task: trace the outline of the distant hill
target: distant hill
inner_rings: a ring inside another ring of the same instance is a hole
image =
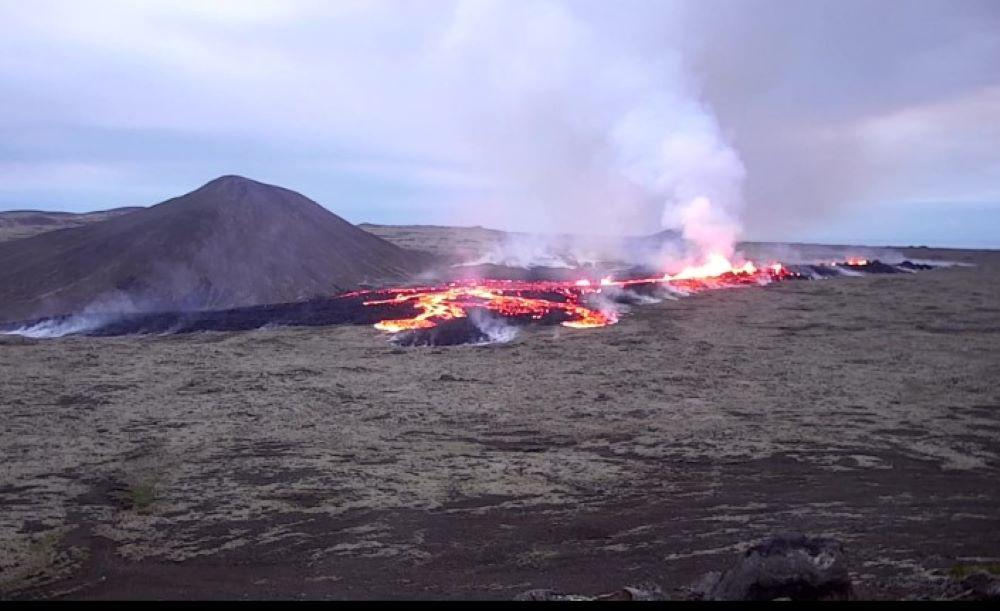
[[[590,260],[595,258],[607,261],[622,259],[632,261],[653,259],[668,243],[679,243],[681,236],[677,231],[663,230],[653,234],[634,236],[615,236],[552,234],[536,234],[521,232],[510,232],[480,227],[455,227],[431,225],[385,225],[361,223],[359,227],[399,246],[427,251],[456,263],[475,261],[493,263],[523,264],[528,261],[535,265],[545,266],[559,260],[572,263]]]
[[[0,242],[27,237],[50,231],[79,226],[108,219],[142,209],[141,207],[124,207],[108,210],[84,213],[54,212],[31,210],[24,210],[4,211],[0,212]]]
[[[485,252],[499,245],[512,234],[503,231],[478,227],[455,227],[428,225],[382,225],[362,222],[358,227],[401,247],[425,251],[460,261],[480,256]]]
[[[405,279],[430,264],[430,255],[408,251],[358,228],[309,199],[293,191],[236,176],[219,177],[187,195],[92,223],[0,243],[0,322],[92,310],[206,309],[291,301],[347,290],[356,286]]]

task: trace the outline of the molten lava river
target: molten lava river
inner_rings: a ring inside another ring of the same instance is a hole
[[[714,256],[705,265],[687,268],[676,274],[653,278],[615,279],[611,276],[598,280],[584,279],[572,281],[475,280],[454,282],[439,286],[395,288],[356,292],[348,295],[364,297],[364,306],[414,312],[410,317],[380,319],[374,326],[381,330],[392,333],[432,328],[447,322],[468,317],[474,310],[483,310],[512,321],[559,323],[567,327],[586,328],[606,326],[617,322],[617,313],[609,304],[665,290],[677,294],[690,294],[712,289],[746,285],[761,285],[795,275],[778,263],[761,269],[748,262],[736,268],[725,257]]]

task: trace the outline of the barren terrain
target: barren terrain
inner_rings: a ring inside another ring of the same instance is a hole
[[[0,336],[0,598],[246,597],[367,598],[506,598],[539,586],[594,593],[652,580],[673,596],[707,570],[724,568],[738,551],[764,535],[793,530],[836,536],[846,545],[858,591],[864,597],[933,596],[948,570],[1000,559],[1000,253],[915,251],[908,256],[975,262],[975,267],[953,267],[906,275],[854,277],[717,291],[635,308],[616,325],[599,329],[532,328],[505,345],[401,349],[372,328],[356,326],[154,337],[31,339]]]
[[[77,213],[25,210],[0,211],[0,242],[29,237],[47,232],[81,226],[105,220],[133,212],[142,209],[138,207],[122,207],[114,209],[83,213]]]

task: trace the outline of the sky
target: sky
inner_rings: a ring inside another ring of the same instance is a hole
[[[189,191],[219,175],[237,174],[297,190],[353,222],[479,225],[524,231],[644,234],[670,227],[705,245],[740,239],[1000,248],[1000,3],[995,0],[648,0],[365,0],[201,1],[178,0],[0,1],[0,208],[81,211],[155,203]]]

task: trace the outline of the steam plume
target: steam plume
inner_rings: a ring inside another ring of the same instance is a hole
[[[544,232],[563,231],[594,234],[650,234],[661,228],[677,229],[694,248],[693,259],[714,253],[730,256],[739,231],[744,169],[741,159],[725,139],[711,110],[698,99],[697,89],[679,55],[658,51],[655,59],[645,56],[625,38],[591,25],[596,20],[574,14],[587,5],[564,2],[526,2],[472,1],[460,3],[432,62],[452,83],[473,84],[481,89],[478,100],[456,111],[472,155],[500,187],[488,204],[495,224]]]

